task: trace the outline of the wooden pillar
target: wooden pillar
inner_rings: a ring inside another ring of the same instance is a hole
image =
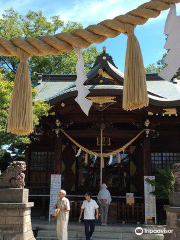
[[[106,169],[105,162],[104,164],[104,168],[102,170],[102,183],[107,183],[107,178],[106,171],[105,167]]]
[[[118,163],[118,186],[119,188],[122,187],[121,180],[121,163]]]
[[[57,137],[55,140],[55,159],[54,170],[54,174],[61,174],[62,158],[62,137],[60,136],[61,137]]]
[[[144,176],[151,176],[151,166],[152,168],[151,164],[152,166],[151,157],[151,149],[150,138],[148,137],[144,137],[143,140],[143,168]]]

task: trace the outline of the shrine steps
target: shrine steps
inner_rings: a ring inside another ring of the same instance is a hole
[[[142,226],[141,225],[129,224],[121,225],[123,224],[118,224],[114,225],[102,226],[97,225],[93,236],[93,240],[118,240],[122,239],[131,240],[136,240],[140,239],[149,240],[163,240],[164,238],[162,234],[142,234],[141,236],[137,236],[134,231],[136,227]],[[36,227],[36,239],[39,240],[57,240],[56,233],[56,228],[55,223],[53,224],[51,223],[50,225],[46,224],[47,225],[38,225],[38,226],[34,224],[34,230]],[[84,228],[84,224],[70,223],[68,229],[68,240],[85,240]]]

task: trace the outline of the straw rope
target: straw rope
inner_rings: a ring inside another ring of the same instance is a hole
[[[123,151],[124,152],[126,148],[134,142],[145,130],[141,130],[135,137],[126,144],[120,148],[113,151],[109,153],[103,153],[103,158],[106,157],[111,157],[109,156],[114,155]],[[60,129],[63,134],[77,146],[83,151],[87,153],[88,154],[96,156],[101,157],[101,154],[90,150],[84,147],[80,144],[77,142],[71,137],[62,129]]]
[[[5,38],[0,37],[0,55],[9,56],[18,56],[18,49],[22,49],[30,55],[42,56],[47,55],[58,55],[64,52],[68,52],[72,51],[74,47],[79,48],[85,48],[94,43],[101,43],[111,36],[111,38],[115,37],[121,33],[128,33],[129,29],[136,27],[138,25],[142,25],[146,23],[149,18],[155,18],[159,15],[161,11],[166,10],[170,7],[170,4],[179,3],[180,0],[151,0],[151,1],[141,5],[137,8],[123,15],[118,16],[111,20],[105,20],[101,22],[96,25],[91,25],[84,29],[76,29],[69,33],[62,33],[52,36],[44,36],[37,39],[33,38],[22,39],[20,38],[13,38],[9,40]]]

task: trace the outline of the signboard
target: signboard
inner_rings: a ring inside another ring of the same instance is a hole
[[[134,203],[134,193],[126,193],[126,204],[133,205]]]
[[[144,189],[145,205],[145,224],[146,222],[146,225],[148,220],[152,220],[152,221],[154,220],[155,225],[156,223],[156,197],[151,194],[149,194],[155,190],[155,187],[150,184],[147,183],[146,179],[155,180],[155,176],[144,176]]]
[[[54,209],[53,207],[57,202],[59,198],[59,192],[61,189],[61,175],[59,174],[51,174],[51,178],[50,193],[50,198],[49,213],[49,223],[50,221],[50,216],[54,213]]]

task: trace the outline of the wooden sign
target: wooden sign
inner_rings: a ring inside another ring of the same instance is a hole
[[[149,194],[155,190],[155,187],[150,184],[147,183],[146,179],[154,180],[155,178],[155,176],[144,176],[144,192],[145,202],[144,200],[145,204],[145,225],[146,223],[147,225],[148,221],[152,221],[154,220],[155,225],[156,223],[156,197],[151,194]]]
[[[53,214],[55,210],[53,206],[56,204],[59,198],[59,192],[61,189],[61,175],[59,174],[51,174],[51,178],[50,193],[50,197],[49,212],[49,221],[50,223],[50,218],[52,214]]]
[[[133,205],[134,203],[134,193],[126,193],[126,204]]]

